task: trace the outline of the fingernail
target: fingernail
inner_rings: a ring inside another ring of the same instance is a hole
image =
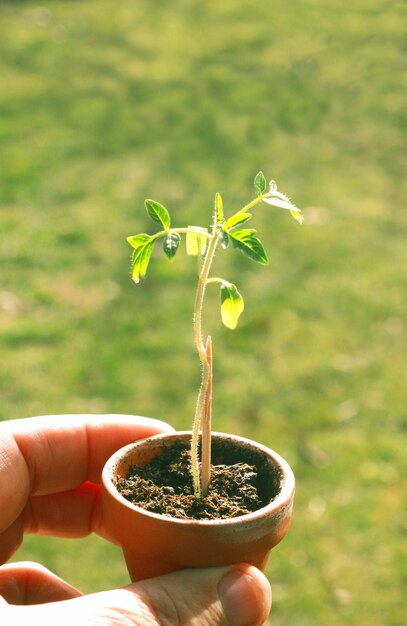
[[[249,626],[259,623],[258,621],[264,612],[264,603],[261,597],[261,593],[258,582],[250,574],[240,570],[232,570],[222,578],[218,585],[218,592],[224,614],[227,621],[230,626]]]

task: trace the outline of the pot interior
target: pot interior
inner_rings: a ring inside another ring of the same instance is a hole
[[[276,460],[248,440],[244,440],[230,436],[220,436],[213,433],[211,445],[212,465],[232,465],[238,463],[245,463],[256,467],[257,473],[256,487],[261,500],[264,506],[274,499],[281,491],[283,476],[282,470]],[[166,438],[153,438],[144,441],[130,449],[114,468],[115,479],[125,478],[131,465],[135,465],[141,467],[147,464],[158,455],[163,454],[166,448],[177,445],[180,450],[189,449],[191,437],[185,434],[177,434]]]
[[[264,504],[266,504],[275,498],[281,490],[282,473],[278,465],[274,462],[272,458],[264,454],[262,450],[248,444],[228,439],[213,438],[212,445],[212,465],[219,465],[223,464],[230,465],[241,462],[255,466],[258,474],[256,486],[260,497]]]

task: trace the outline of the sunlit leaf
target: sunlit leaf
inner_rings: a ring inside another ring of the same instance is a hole
[[[189,229],[186,235],[186,250],[188,255],[195,256],[199,254],[203,255],[205,253],[207,242],[207,237],[205,236],[209,231],[205,228],[196,227],[192,226],[188,226]]]
[[[223,203],[221,195],[217,192],[215,196],[215,203],[216,217],[216,221],[217,225],[222,223],[224,219],[223,208]]]
[[[132,278],[135,283],[139,283],[140,279],[144,277],[146,273],[155,241],[151,239],[144,244],[146,245],[141,245],[134,249],[132,257]]]
[[[262,244],[259,239],[255,235],[256,231],[252,229],[246,229],[244,230],[230,231],[229,235],[234,246],[252,259],[262,264],[267,265],[268,261],[266,253]]]
[[[144,234],[140,234],[135,236],[131,236],[127,238],[128,243],[134,248],[136,249],[141,246],[143,246],[147,243],[152,239],[150,235]]]
[[[173,259],[178,249],[180,244],[181,238],[179,234],[175,232],[170,232],[165,238],[163,244],[163,249],[168,258],[171,260]]]
[[[299,209],[289,201],[288,200],[277,197],[263,197],[263,201],[269,204],[295,212],[301,213],[301,210]]]
[[[252,216],[252,214],[248,213],[236,213],[236,214],[232,216],[225,222],[224,226],[224,230],[230,230],[230,229],[242,224],[249,220]]]
[[[161,225],[166,230],[170,227],[170,216],[168,210],[160,203],[150,199],[146,199],[145,202],[146,209],[149,215],[153,221]]]
[[[237,325],[239,317],[244,309],[244,300],[234,284],[230,283],[226,283],[222,284],[220,293],[221,297],[221,315],[223,324],[228,328],[234,330]]]
[[[301,224],[304,219],[302,215],[301,210],[292,203],[287,195],[279,191],[278,191],[276,182],[273,179],[270,183],[269,191],[267,195],[262,198],[267,203],[290,211],[291,215],[295,219]]]

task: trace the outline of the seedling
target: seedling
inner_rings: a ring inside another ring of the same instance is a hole
[[[244,307],[244,301],[235,284],[219,277],[212,277],[210,273],[215,252],[219,246],[225,250],[230,243],[251,259],[263,265],[268,265],[266,252],[254,229],[241,228],[253,217],[251,211],[257,205],[263,202],[288,210],[299,223],[304,220],[300,210],[290,202],[289,198],[278,190],[275,182],[271,181],[267,191],[267,183],[263,173],[259,171],[254,180],[257,196],[227,219],[224,215],[222,197],[216,192],[212,223],[209,228],[190,226],[180,228],[171,226],[171,219],[168,210],[160,203],[150,199],[145,200],[147,212],[151,219],[163,229],[153,235],[143,234],[131,236],[127,240],[134,250],[132,254],[132,279],[136,284],[145,276],[154,246],[161,239],[166,256],[172,260],[178,251],[182,236],[185,235],[187,253],[200,259],[194,311],[194,337],[201,364],[202,378],[196,404],[191,445],[191,459],[194,493],[197,498],[204,497],[208,494],[210,479],[210,457],[212,386],[212,344],[210,335],[204,340],[202,325],[202,318],[204,298],[207,284],[220,284],[221,316],[223,324],[230,329],[235,329]],[[198,443],[201,431],[201,459],[199,463]]]

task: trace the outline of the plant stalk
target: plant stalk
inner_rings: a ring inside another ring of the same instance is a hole
[[[212,344],[211,337],[208,335],[206,346],[206,357],[209,367],[210,372],[205,395],[204,407],[202,419],[202,434],[201,457],[201,496],[206,497],[209,491],[211,460],[211,426],[212,404]]]
[[[243,207],[238,211],[235,214],[246,213],[250,210],[256,205],[263,200],[263,194],[261,194],[255,198]]]
[[[193,425],[193,430],[191,446],[191,459],[194,490],[195,497],[199,498],[203,496],[201,487],[201,483],[199,467],[198,450],[199,433],[202,419],[206,406],[210,407],[210,403],[207,402],[209,386],[211,393],[212,357],[210,347],[210,363],[208,359],[207,350],[208,341],[211,346],[211,344],[209,336],[205,346],[203,341],[202,324],[202,316],[203,302],[207,281],[219,238],[219,233],[216,228],[216,222],[213,229],[212,237],[209,241],[201,271],[199,277],[195,303],[194,316],[194,330],[195,342],[201,363],[202,369],[202,382],[197,401]],[[210,465],[210,458],[208,463],[208,455],[202,459],[201,471],[206,477],[209,485]],[[205,435],[202,431],[202,448],[208,449],[207,433],[205,428]]]

